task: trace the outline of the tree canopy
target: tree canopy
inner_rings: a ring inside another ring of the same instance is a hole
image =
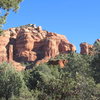
[[[7,10],[8,11],[12,9],[14,11],[16,11],[19,7],[19,5],[22,0],[0,0],[0,8],[4,9],[2,10]]]
[[[6,18],[8,15],[10,10],[14,11],[15,13],[19,7],[20,2],[22,2],[22,0],[0,0],[0,31],[1,33],[2,25],[6,23]]]
[[[5,98],[7,100],[13,95],[17,95],[18,96],[20,91],[20,87],[21,88],[23,83],[22,76],[20,73],[15,70],[13,66],[7,63],[4,63],[0,64],[0,99],[3,98]]]

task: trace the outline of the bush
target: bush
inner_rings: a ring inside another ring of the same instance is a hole
[[[100,83],[100,52],[98,55],[97,53],[94,57],[94,58],[91,63],[92,75],[94,79],[96,82],[96,83]]]
[[[95,83],[92,77],[87,73],[91,70],[89,70],[89,63],[88,65],[89,60],[85,65],[80,66],[81,64],[85,64],[83,63],[87,61],[82,62],[82,59],[83,59],[81,55],[77,55],[79,56],[77,59],[75,55],[74,54],[75,58],[73,57],[69,59],[70,61],[66,67],[62,69],[58,66],[42,65],[36,67],[28,73],[29,77],[28,75],[27,81],[28,85],[27,85],[32,91],[32,95],[39,100],[94,100],[94,95]],[[73,64],[74,61],[74,65],[70,65]],[[79,61],[79,62],[76,61],[80,60]],[[81,57],[81,60],[78,59],[80,59]]]
[[[21,73],[16,71],[12,65],[5,62],[5,63],[0,64],[0,98],[6,98],[4,99],[8,100],[12,95],[19,96],[21,87],[22,87],[23,81]]]

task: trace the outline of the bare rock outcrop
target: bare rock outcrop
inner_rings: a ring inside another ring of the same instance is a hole
[[[88,43],[85,42],[80,44],[81,49],[80,53],[82,54],[91,55],[93,54],[93,50],[92,52],[93,48],[93,45],[88,44]]]
[[[64,59],[66,60],[62,59],[58,59],[60,60],[51,60],[47,63],[50,65],[59,65],[61,67],[59,68],[64,68],[65,64],[68,63],[68,60]]]
[[[7,30],[5,30],[5,36],[0,36],[0,62],[6,61],[11,62],[22,62],[20,61],[29,62],[33,62],[37,64],[39,64],[43,63],[48,62],[51,57],[53,58],[61,53],[67,53],[76,51],[76,50],[75,46],[68,41],[65,36],[50,32],[44,30],[43,31],[41,26],[37,27],[33,24],[27,24],[29,25],[20,26],[22,27],[11,28]],[[18,64],[14,63],[16,64],[14,65],[20,65]]]
[[[7,52],[7,48],[9,41],[10,36],[10,32],[8,31],[4,31],[4,35],[0,36],[0,62],[7,61],[7,56],[8,58]]]

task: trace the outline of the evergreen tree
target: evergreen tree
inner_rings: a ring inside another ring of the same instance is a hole
[[[100,83],[100,53],[99,53],[95,55],[93,60],[92,61],[91,66],[93,74],[92,72],[92,74],[94,78],[94,81],[95,79],[96,83]]]
[[[6,98],[4,99],[8,100],[12,95],[19,96],[21,87],[22,87],[23,81],[22,74],[21,76],[20,72],[18,72],[14,69],[15,68],[11,66],[11,65],[7,63],[4,63],[0,64],[0,98]]]
[[[90,57],[83,57],[82,55],[78,54],[70,54],[72,55],[68,55],[68,59],[69,63],[67,63],[66,67],[61,69],[59,66],[53,66],[45,65],[37,66],[37,67],[33,69],[34,70],[28,73],[29,77],[27,77],[26,82],[27,82],[27,86],[33,91],[32,93],[37,99],[38,100],[96,100],[94,99],[95,97],[94,93],[95,87],[95,83],[90,73],[91,71],[89,67],[90,63],[90,60],[86,60]]]
[[[100,83],[100,41],[97,40],[94,44],[94,53],[95,51],[94,56],[92,62],[91,61],[91,66],[93,74],[92,74],[94,78],[94,81],[95,79],[96,83]]]
[[[0,33],[2,33],[2,25],[6,23],[6,18],[8,15],[10,10],[14,11],[15,13],[19,7],[19,5],[22,0],[0,0],[0,6],[1,10],[0,15]]]

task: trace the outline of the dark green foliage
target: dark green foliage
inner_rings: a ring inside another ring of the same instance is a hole
[[[94,48],[94,53],[96,54],[100,53],[100,41],[95,41],[94,46],[93,44]]]
[[[74,80],[71,78],[67,77],[68,75],[68,73],[65,73],[66,77],[65,77],[63,72],[62,72],[63,70],[56,66],[52,66],[42,65],[43,66],[39,66],[30,73],[31,74],[29,80],[30,85],[28,85],[30,89],[32,89],[34,91],[40,91],[37,97],[38,97],[38,100],[49,100],[47,99],[54,100],[65,100],[63,99],[67,98],[67,93],[68,95],[72,93],[73,91],[70,90],[73,89],[74,85]]]
[[[35,68],[31,73],[30,71],[30,76],[28,73],[29,77],[28,76],[29,81],[26,83],[28,84],[30,89],[32,89],[36,88],[39,82],[44,83],[42,84],[47,83],[48,83],[50,79],[51,77],[52,79],[51,71],[47,65],[41,65],[43,66],[39,66]]]
[[[28,83],[27,86],[33,91],[33,95],[35,95],[37,99],[38,100],[96,100],[94,99],[95,97],[94,93],[95,87],[95,83],[92,77],[91,76],[89,67],[90,63],[91,60],[87,60],[90,57],[83,56],[75,53],[75,54],[68,55],[68,58],[69,62],[66,66],[66,67],[62,69],[58,66],[54,66],[42,65],[37,67],[33,69],[34,70],[28,73],[29,76],[27,82]],[[86,61],[84,58],[87,58]],[[36,95],[35,94],[36,92]]]
[[[15,13],[19,7],[19,5],[22,0],[0,0],[0,7],[2,10],[1,11],[3,12],[0,12],[0,35],[4,34],[2,32],[2,28],[3,24],[7,23],[6,22],[6,18],[8,15],[10,10],[13,10]]]
[[[8,12],[11,8],[14,12],[15,11],[20,7],[18,6],[19,4],[22,0],[0,0],[0,8],[5,9],[3,10],[8,10]]]
[[[0,16],[0,35],[3,35],[2,25],[6,23],[6,17],[8,16],[3,15],[5,16]]]
[[[98,100],[100,99],[100,83],[96,85],[95,94],[99,99]]]
[[[99,100],[100,98],[100,87],[99,85],[100,82],[98,82],[97,81],[99,81],[99,69],[95,69],[99,67],[99,55],[93,56],[86,55],[82,55],[75,53],[71,53],[67,55],[65,55],[57,58],[59,59],[63,58],[68,60],[68,62],[63,69],[56,65],[51,65],[45,64],[37,66],[34,66],[33,69],[26,70],[22,72],[17,72],[14,69],[12,72],[11,68],[9,71],[8,69],[3,71],[4,73],[0,75],[0,84],[2,83],[1,87],[0,88],[0,96],[5,98],[5,94],[8,95],[9,100]],[[7,86],[7,85],[3,84],[8,82],[8,79],[11,79],[14,81],[10,81],[8,85],[13,87],[10,87],[11,91],[9,92],[10,94],[5,93],[8,91],[6,90],[8,87]],[[10,66],[4,63],[0,68],[2,71],[2,68],[6,68],[5,66]],[[92,65],[97,65],[96,68]],[[18,78],[16,74],[20,75],[19,76]],[[7,91],[2,92],[4,90]],[[19,79],[21,79],[22,80],[17,80]],[[10,67],[6,67],[8,68]],[[23,76],[24,74],[24,78]],[[3,79],[3,83],[2,81]],[[97,85],[96,83],[98,83]],[[21,83],[21,87],[20,85]],[[16,88],[15,86],[16,84]],[[15,77],[12,77],[13,76]],[[2,88],[3,87],[5,88]]]
[[[90,76],[91,74],[91,72],[90,65],[93,58],[92,56],[78,54],[76,53],[72,53],[68,55],[67,58],[68,62],[66,66],[65,67],[66,71],[68,71],[74,74],[73,75],[73,76],[77,75],[75,74],[78,73],[85,76]]]
[[[61,60],[59,59],[63,60],[67,59],[67,56],[69,55],[65,54],[60,54],[58,55],[54,58],[49,59],[52,60]]]
[[[17,100],[34,100],[34,97],[33,97],[31,92],[29,90],[25,84],[24,82],[23,85],[21,89],[20,90],[20,94]]]
[[[2,63],[1,65],[0,63],[0,98],[5,97],[3,98],[7,98],[5,99],[8,100],[8,98],[9,98],[13,95],[14,95],[18,96],[20,92],[20,88],[22,87],[22,83],[23,83],[21,74],[14,69],[15,68],[10,65],[11,64],[6,63]]]
[[[92,74],[96,82],[96,83],[100,83],[100,53],[95,55],[93,60],[92,61],[91,66],[93,73],[94,74]]]
[[[93,59],[91,63],[92,73],[93,71],[92,75],[94,79],[96,82],[96,83],[100,83],[100,41],[96,41],[94,44],[94,55]]]
[[[64,69],[65,71],[70,73],[69,75],[75,80],[76,84],[76,89],[75,89],[77,96],[77,100],[82,100],[80,99],[85,100],[92,100],[94,96],[93,93],[94,95],[94,88],[95,90],[94,86],[95,88],[95,83],[92,77],[91,76],[92,72],[91,74],[90,64],[92,60],[92,57],[91,56],[76,54],[78,53],[73,53],[69,54],[67,58],[68,60],[68,62],[65,68]]]

